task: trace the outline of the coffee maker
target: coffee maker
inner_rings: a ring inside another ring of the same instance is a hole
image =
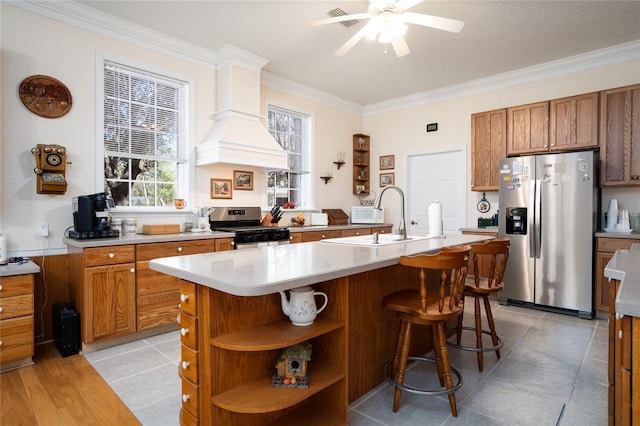
[[[119,231],[110,229],[109,211],[115,207],[112,199],[108,197],[106,193],[96,193],[96,194],[74,197],[72,201],[74,226],[74,229],[69,231],[69,237],[77,239],[106,238],[115,238],[119,237]]]

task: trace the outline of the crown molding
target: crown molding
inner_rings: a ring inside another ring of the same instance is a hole
[[[368,116],[410,108],[447,100],[458,97],[470,95],[530,82],[543,80],[549,78],[588,70],[621,63],[640,60],[640,40],[630,42],[529,67],[499,74],[489,77],[441,88],[367,105],[364,108],[363,116]]]
[[[640,60],[640,39],[631,42],[529,67],[459,84],[366,105],[362,105],[265,71],[261,71],[261,83],[268,87],[351,113],[363,116],[368,116],[410,108],[464,96],[568,74],[636,60]],[[224,55],[231,49],[237,49],[230,45],[215,53],[209,50],[99,11],[71,1],[11,0],[3,0],[7,4],[102,35],[203,66],[215,69],[220,60],[217,54]],[[253,61],[262,57],[246,52]]]
[[[346,100],[331,94],[277,75],[266,71],[262,71],[261,76],[261,82],[264,86],[291,94],[332,107],[343,110],[347,112],[359,115],[363,115],[363,106],[358,103]]]

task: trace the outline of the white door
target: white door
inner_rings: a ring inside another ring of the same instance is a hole
[[[465,227],[466,221],[466,150],[465,147],[450,151],[412,155],[408,157],[407,183],[408,193],[408,232],[421,232],[428,233],[429,227],[428,207],[434,200],[440,200],[442,208],[443,232],[448,233],[459,233],[459,228]]]

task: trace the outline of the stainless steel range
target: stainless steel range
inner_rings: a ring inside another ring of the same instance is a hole
[[[216,207],[210,214],[209,220],[212,230],[226,232],[232,232],[235,234],[234,241],[234,248],[239,249],[259,246],[283,244],[288,244],[290,241],[289,228],[276,226],[263,226],[261,223],[261,211],[260,207]]]

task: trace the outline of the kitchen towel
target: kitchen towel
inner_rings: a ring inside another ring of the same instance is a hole
[[[429,223],[429,235],[432,237],[438,237],[443,235],[442,214],[442,204],[437,200],[430,204],[428,209]]]

